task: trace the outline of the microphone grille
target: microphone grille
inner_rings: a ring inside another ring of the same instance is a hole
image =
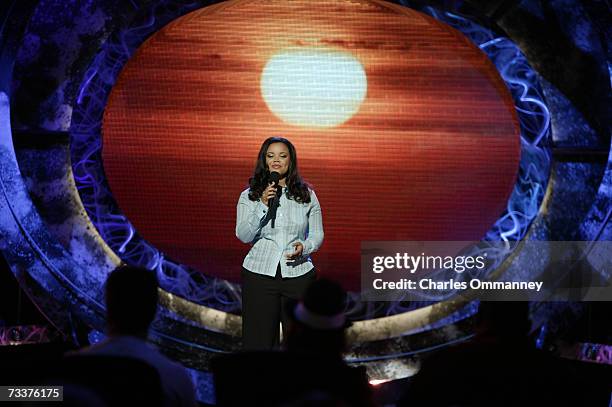
[[[277,182],[280,180],[280,173],[276,172],[277,171],[274,171],[270,172],[270,179],[271,181],[276,183]]]

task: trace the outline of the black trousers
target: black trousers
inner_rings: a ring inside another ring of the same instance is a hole
[[[301,276],[292,278],[282,278],[279,263],[275,277],[258,274],[242,268],[242,315],[243,349],[248,350],[271,350],[279,347],[280,339],[279,323],[282,323],[283,331],[287,332],[289,324],[289,313],[296,301],[301,299],[307,286],[316,278],[314,269]]]

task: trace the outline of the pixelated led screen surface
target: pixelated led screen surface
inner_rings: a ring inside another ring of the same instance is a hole
[[[479,240],[503,212],[515,181],[520,155],[519,129],[510,94],[490,61],[459,32],[415,11],[377,1],[231,1],[204,8],[179,18],[147,40],[124,68],[110,96],[103,123],[103,162],[108,181],[119,206],[142,236],[172,258],[208,274],[239,282],[240,265],[249,248],[235,237],[236,205],[240,192],[246,188],[261,142],[270,135],[285,136],[296,145],[301,175],[314,186],[322,206],[325,234],[324,246],[312,257],[321,274],[339,278],[348,289],[359,288],[360,242],[364,240]]]

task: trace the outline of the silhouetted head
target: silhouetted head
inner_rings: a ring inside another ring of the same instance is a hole
[[[294,351],[326,355],[340,356],[345,348],[345,336],[344,329],[351,325],[347,321],[344,311],[345,307],[346,294],[339,284],[329,279],[321,278],[311,283],[305,292],[303,300],[297,303],[293,309],[293,322],[289,331],[286,344],[289,351]]]
[[[148,329],[156,314],[158,299],[158,281],[155,272],[142,268],[124,265],[117,268],[110,274],[106,282],[106,292],[107,326],[109,335],[123,335],[146,336]]]

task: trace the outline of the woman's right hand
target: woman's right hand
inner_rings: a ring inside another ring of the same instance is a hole
[[[261,201],[267,206],[269,206],[269,200],[273,199],[276,195],[276,189],[274,185],[274,183],[270,183],[268,187],[264,190],[261,197]]]

